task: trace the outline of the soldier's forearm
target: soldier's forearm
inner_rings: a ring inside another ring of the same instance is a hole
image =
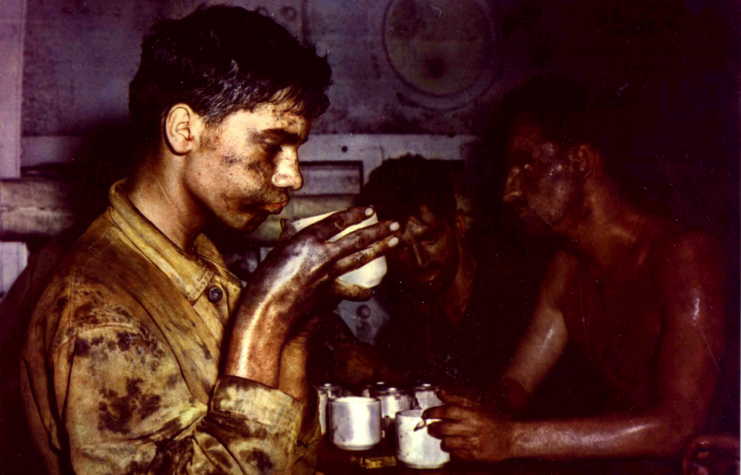
[[[629,457],[634,456],[672,456],[678,454],[692,433],[693,429],[681,420],[673,421],[655,414],[627,415],[607,415],[593,418],[562,421],[514,422],[512,427],[511,458],[524,458],[533,457],[556,460],[565,460],[577,458]]]
[[[237,313],[231,335],[225,362],[225,374],[249,379],[277,389],[280,371],[281,353],[286,336],[286,331],[283,326],[279,324],[280,318],[278,308],[269,302],[252,303],[248,302],[242,302]]]

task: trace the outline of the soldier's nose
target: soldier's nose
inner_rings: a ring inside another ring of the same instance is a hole
[[[285,160],[280,163],[272,178],[273,185],[279,188],[286,188],[297,192],[303,185],[303,179],[298,166],[298,159],[295,160]]]
[[[426,263],[421,251],[417,244],[412,244],[411,248],[413,259],[413,261],[417,268],[421,269],[424,268]]]
[[[510,172],[507,178],[504,189],[503,198],[504,203],[510,203],[519,199],[522,198],[522,192],[520,186],[520,171],[518,167],[513,167]]]
[[[299,174],[295,175],[291,174],[276,173],[273,177],[272,181],[275,186],[279,188],[287,188],[293,191],[297,191],[300,190],[303,184],[302,176]]]

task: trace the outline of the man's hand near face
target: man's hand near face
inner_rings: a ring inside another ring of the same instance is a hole
[[[356,231],[334,242],[326,241],[347,227],[367,219],[374,211],[369,208],[353,208],[335,214],[305,229],[291,237],[282,239],[255,272],[238,308],[226,361],[225,373],[253,380],[271,387],[278,387],[283,347],[293,328],[321,297],[331,290],[337,291],[343,299],[348,294],[353,297],[363,296],[365,292],[351,287],[338,287],[333,284],[338,276],[365,265],[398,243],[398,238],[391,234],[399,228],[397,223],[384,222]]]

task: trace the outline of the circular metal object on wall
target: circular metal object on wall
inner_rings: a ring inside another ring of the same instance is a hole
[[[383,43],[388,60],[394,70],[404,82],[403,95],[422,106],[435,109],[449,109],[463,106],[488,89],[500,69],[502,52],[501,37],[495,11],[487,0],[390,0],[384,16]]]

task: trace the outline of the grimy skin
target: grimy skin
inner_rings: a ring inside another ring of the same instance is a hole
[[[165,118],[161,143],[149,150],[129,183],[129,196],[134,205],[164,234],[187,253],[192,253],[192,242],[211,221],[218,221],[232,228],[248,232],[260,225],[269,214],[277,214],[289,203],[288,191],[301,189],[302,179],[298,166],[298,147],[309,138],[310,120],[291,112],[291,103],[259,104],[253,111],[237,111],[226,117],[220,125],[211,127],[185,103],[173,106]],[[312,326],[301,318],[322,297],[361,299],[370,297],[370,289],[335,284],[335,277],[366,264],[399,242],[393,234],[399,227],[398,223],[382,222],[355,232],[332,243],[325,242],[347,226],[361,222],[374,212],[371,208],[353,208],[338,213],[294,235],[284,234],[266,260],[258,266],[238,305],[224,362],[224,374],[245,378],[279,389],[302,401],[308,396],[305,372],[306,354],[306,333]]]
[[[522,120],[511,127],[508,154],[512,162],[505,188],[504,201],[512,206],[532,232],[540,232],[563,242],[541,287],[531,325],[503,379],[499,399],[487,408],[453,396],[441,396],[448,405],[427,410],[424,417],[444,419],[430,426],[430,433],[443,440],[442,447],[458,458],[490,462],[529,457],[557,460],[598,457],[676,456],[690,437],[703,429],[718,375],[714,359],[723,355],[724,326],[721,270],[716,242],[705,233],[683,232],[669,223],[639,211],[624,201],[604,171],[602,154],[588,143],[564,150],[542,139],[539,128]],[[569,339],[581,348],[593,366],[602,372],[609,392],[609,412],[596,417],[569,420],[519,421],[510,417],[526,410],[529,398],[557,361]]]
[[[389,276],[401,282],[407,287],[414,289],[419,297],[426,297],[442,308],[446,316],[454,326],[460,327],[471,293],[476,265],[474,257],[465,244],[465,219],[462,209],[457,211],[452,221],[434,213],[424,202],[415,214],[411,215],[402,227],[400,234],[400,244],[388,254]]]

